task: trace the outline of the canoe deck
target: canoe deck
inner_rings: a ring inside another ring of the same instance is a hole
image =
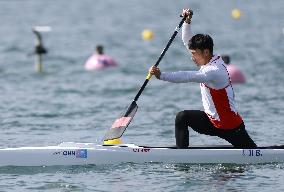
[[[239,149],[237,148],[235,148],[231,145],[195,145],[194,146],[190,146],[187,148],[184,149]],[[255,149],[284,149],[284,145],[274,145],[270,146],[260,146]],[[153,146],[139,145],[139,147],[148,148],[160,148],[175,149],[179,149],[175,146]],[[126,147],[128,146],[120,145],[120,147]],[[102,145],[105,146],[115,146],[113,145]],[[244,149],[245,148],[238,148],[240,149]]]

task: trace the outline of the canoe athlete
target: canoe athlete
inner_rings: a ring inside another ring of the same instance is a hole
[[[197,71],[162,72],[157,67],[153,66],[148,71],[158,79],[174,83],[180,83],[195,82],[200,84],[202,100],[204,111],[196,110],[185,110],[180,112],[176,115],[175,126],[175,130],[176,144],[178,148],[187,148],[189,145],[189,133],[188,126],[198,133],[213,136],[217,136],[229,142],[236,148],[257,148],[257,146],[247,133],[243,119],[237,111],[235,106],[234,95],[234,91],[224,62],[220,56],[213,54],[213,46],[214,46],[212,38],[206,34],[197,34],[192,37],[191,28],[191,24],[192,12],[188,9],[183,9],[182,14],[186,19],[182,27],[182,40],[191,55],[192,60],[200,69]]]

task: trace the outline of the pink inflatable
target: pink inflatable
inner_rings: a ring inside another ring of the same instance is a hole
[[[230,56],[228,55],[223,55],[221,56],[223,60],[226,65],[226,67],[227,69],[232,83],[237,84],[237,83],[242,84],[246,82],[245,76],[244,75],[238,67],[232,64],[230,64]]]
[[[242,84],[246,82],[245,76],[244,75],[239,68],[238,69],[235,65],[231,64],[228,64],[230,65],[226,65],[227,69],[229,73],[230,79],[231,77],[231,82],[235,84],[237,83]]]
[[[110,57],[106,55],[102,54],[101,55],[97,54],[93,54],[86,62],[84,66],[86,70],[90,71],[93,70],[99,70],[111,67],[113,67],[117,66],[117,63]]]

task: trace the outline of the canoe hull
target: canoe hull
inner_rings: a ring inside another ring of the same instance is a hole
[[[277,148],[244,149],[224,148],[208,148],[200,147],[185,149],[178,149],[163,147],[145,147],[137,146],[132,144],[111,146],[98,145],[91,143],[69,143],[63,143],[57,146],[37,147],[32,147],[10,148],[0,149],[0,166],[45,166],[64,165],[111,164],[116,164],[129,162],[136,163],[156,162],[165,163],[177,163],[200,164],[230,163],[231,164],[251,164],[274,163],[284,163],[284,148]]]

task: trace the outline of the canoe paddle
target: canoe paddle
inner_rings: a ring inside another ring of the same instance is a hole
[[[149,73],[146,77],[146,79],[140,89],[132,102],[122,114],[120,117],[115,120],[111,127],[107,132],[104,137],[104,141],[106,141],[120,138],[123,134],[133,118],[136,112],[137,112],[138,106],[136,102],[145,88],[147,84],[151,78],[152,75]],[[178,32],[182,26],[186,18],[187,17],[183,17],[179,24],[176,28],[174,32],[166,46],[162,52],[154,66],[156,66],[157,67],[176,36]],[[192,10],[191,12],[191,16],[193,14]]]

